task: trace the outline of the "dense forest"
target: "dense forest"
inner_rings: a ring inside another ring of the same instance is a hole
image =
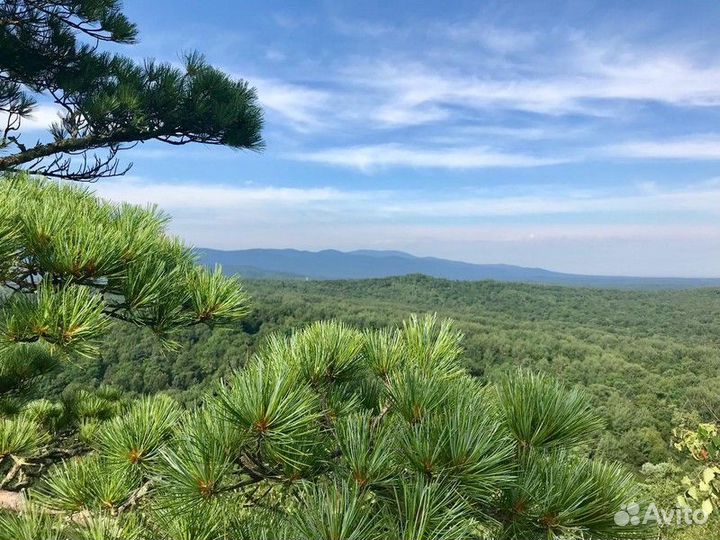
[[[708,289],[681,291],[625,291],[484,282],[455,282],[417,276],[353,281],[244,281],[254,309],[236,328],[210,329],[198,326],[182,334],[180,352],[166,352],[150,332],[125,325],[114,325],[99,360],[72,364],[46,383],[50,392],[108,383],[138,394],[166,391],[183,401],[190,401],[247,360],[266,336],[325,319],[337,319],[366,329],[398,324],[411,313],[432,313],[453,318],[464,335],[463,363],[475,375],[492,381],[507,370],[519,366],[549,373],[568,383],[585,386],[607,426],[597,443],[598,453],[637,466],[647,462],[661,462],[672,458],[671,430],[680,423],[712,418],[713,411],[720,410],[716,389],[720,383],[720,290]]]

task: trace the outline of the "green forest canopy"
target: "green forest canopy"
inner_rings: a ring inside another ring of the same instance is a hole
[[[452,317],[464,334],[462,363],[474,374],[493,381],[504,371],[520,366],[549,373],[568,383],[585,386],[607,427],[596,444],[604,455],[635,465],[669,459],[673,453],[670,444],[671,430],[686,417],[711,418],[711,411],[717,410],[720,360],[720,291],[713,289],[641,292],[482,282],[454,282],[418,276],[356,281],[246,281],[244,285],[252,298],[253,312],[233,329],[195,329],[181,336],[183,350],[167,355],[150,335],[126,326],[112,327],[108,343],[98,361],[70,367],[49,382],[49,389],[58,393],[66,386],[111,383],[137,393],[168,391],[182,400],[190,400],[222,376],[244,363],[265,337],[276,331],[287,332],[315,320],[334,318],[362,327],[378,328],[398,324],[411,313],[437,312],[441,316]]]

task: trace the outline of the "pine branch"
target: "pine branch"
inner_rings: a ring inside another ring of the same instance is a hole
[[[135,506],[139,501],[145,497],[151,492],[151,488],[153,483],[152,479],[145,481],[139,488],[134,491],[125,503],[118,507],[117,511],[118,515],[119,515]]]
[[[131,142],[148,140],[157,136],[153,134],[125,133],[119,132],[110,136],[89,135],[84,137],[73,138],[37,145],[24,151],[0,159],[0,170],[15,170],[21,165],[57,154],[80,151]]]
[[[14,460],[13,466],[11,468],[4,478],[0,482],[0,491],[11,482],[15,479],[16,476],[23,466],[27,464],[25,461],[19,459],[13,458]]]

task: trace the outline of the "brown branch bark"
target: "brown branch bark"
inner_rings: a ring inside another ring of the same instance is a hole
[[[147,480],[144,484],[134,491],[125,503],[118,507],[118,514],[119,514],[132,507],[136,505],[138,501],[144,497],[149,493],[152,486],[152,480]]]
[[[140,140],[148,140],[156,136],[149,134],[123,134],[111,136],[103,137],[92,135],[84,137],[66,139],[50,143],[36,145],[24,152],[20,152],[6,157],[0,158],[0,170],[6,170],[13,169],[23,164],[36,160],[51,156],[56,154],[96,149],[115,144],[128,143]]]
[[[21,469],[25,462],[17,459],[7,474],[0,483],[0,489],[4,488],[7,485],[12,481]]]
[[[26,503],[26,499],[23,493],[4,490],[0,490],[0,508],[6,510],[17,512],[24,510]]]

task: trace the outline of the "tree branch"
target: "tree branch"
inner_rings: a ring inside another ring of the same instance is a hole
[[[25,151],[9,156],[0,159],[0,170],[12,170],[23,164],[57,154],[96,149],[123,143],[130,143],[137,140],[150,140],[154,135],[146,134],[135,134],[131,135],[126,133],[103,137],[95,135],[91,135],[84,137],[72,138],[44,144],[39,144]]]

